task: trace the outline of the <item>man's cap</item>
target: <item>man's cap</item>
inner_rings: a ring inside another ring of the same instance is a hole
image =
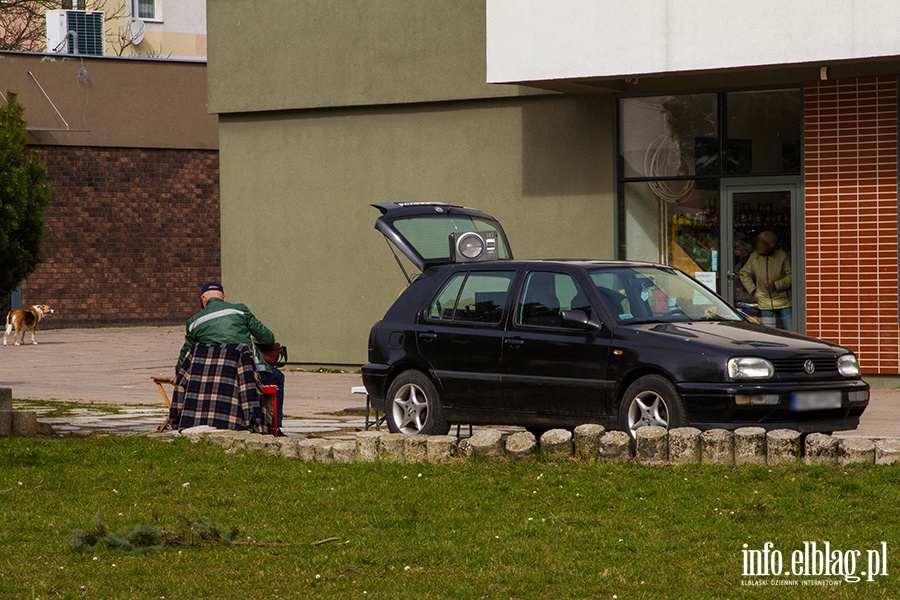
[[[202,287],[201,291],[201,295],[202,295],[210,291],[218,291],[224,293],[224,289],[220,283],[213,281],[205,283]]]
[[[758,235],[758,239],[764,241],[769,247],[774,248],[777,244],[777,237],[775,233],[771,231],[763,231]]]

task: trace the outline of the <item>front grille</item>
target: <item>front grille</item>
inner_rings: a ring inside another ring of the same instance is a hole
[[[837,357],[795,357],[793,358],[777,359],[771,360],[774,367],[776,375],[801,374],[806,375],[805,364],[807,360],[811,360],[815,366],[815,374],[829,374],[838,372]]]

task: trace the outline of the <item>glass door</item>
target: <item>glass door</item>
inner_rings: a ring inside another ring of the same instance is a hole
[[[725,251],[722,257],[723,284],[721,292],[729,302],[766,325],[797,331],[803,331],[803,312],[797,301],[803,297],[797,290],[802,286],[802,253],[803,249],[801,211],[798,205],[798,184],[794,182],[782,184],[725,185],[722,231]]]

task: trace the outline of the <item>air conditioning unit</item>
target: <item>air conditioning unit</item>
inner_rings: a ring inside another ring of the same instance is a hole
[[[68,10],[48,10],[46,14],[46,24],[48,48],[48,52],[94,56],[103,56],[105,48],[105,24],[104,13],[100,11]]]

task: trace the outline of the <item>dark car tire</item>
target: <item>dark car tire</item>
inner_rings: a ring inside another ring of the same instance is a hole
[[[389,388],[385,404],[386,421],[391,432],[412,435],[444,435],[449,432],[450,426],[443,417],[443,409],[439,395],[433,383],[428,376],[418,370],[407,370],[398,375]]]
[[[660,375],[647,375],[636,380],[624,393],[619,407],[618,418],[620,428],[635,438],[637,428],[649,425],[658,425],[669,429],[684,426],[688,423],[685,410],[679,394],[672,382]]]

